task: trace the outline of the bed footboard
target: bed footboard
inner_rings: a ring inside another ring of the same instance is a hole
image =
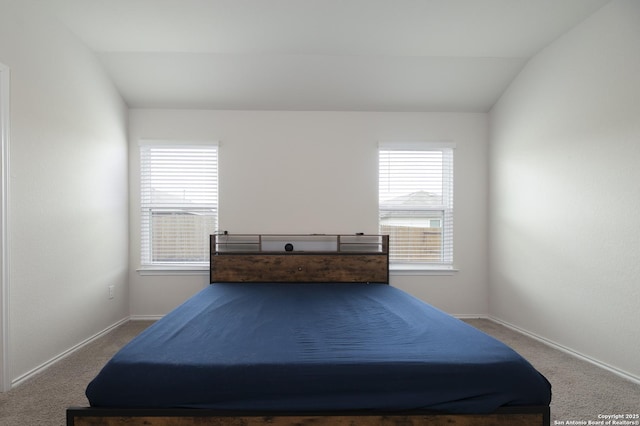
[[[541,407],[523,407],[503,408],[491,414],[437,414],[433,413],[387,414],[338,413],[330,414],[278,414],[268,415],[233,413],[222,413],[209,410],[185,409],[163,409],[155,410],[133,409],[71,408],[67,409],[67,426],[112,426],[135,425],[162,426],[192,426],[199,425],[222,426],[287,426],[291,425],[308,426],[439,426],[550,426],[550,411],[548,406]]]

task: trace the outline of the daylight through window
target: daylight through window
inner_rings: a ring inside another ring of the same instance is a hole
[[[379,145],[379,233],[390,235],[390,260],[393,266],[403,265],[416,268],[452,268],[453,258],[453,144],[415,143],[391,143]]]
[[[206,265],[209,261],[209,235],[216,231],[218,216],[218,148],[216,143],[195,144],[191,143],[146,142],[140,144],[141,175],[141,266],[168,265]]]

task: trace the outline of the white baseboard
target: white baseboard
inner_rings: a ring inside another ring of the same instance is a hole
[[[595,359],[589,356],[584,354],[546,338],[536,334],[493,316],[488,316],[488,319],[513,330],[546,344],[556,349],[585,361],[615,374],[621,377],[637,384],[640,384],[640,377]]]
[[[108,327],[65,351],[51,359],[11,381],[11,387],[13,388],[17,386],[45,370],[54,364],[70,355],[74,352],[78,350],[99,338],[108,333],[117,327],[129,321],[130,317],[125,317]]]
[[[459,319],[487,319],[511,329],[550,346],[565,353],[576,357],[611,372],[636,384],[640,384],[640,377],[597,360],[565,346],[536,334],[493,316],[481,314],[461,314],[453,316]],[[124,318],[67,350],[26,373],[11,381],[12,388],[18,386],[22,383],[48,368],[52,365],[99,338],[108,333],[117,327],[129,321],[155,321],[161,319],[164,315],[134,315]]]
[[[470,319],[489,319],[487,315],[485,314],[453,314],[454,317],[461,320]]]
[[[162,318],[164,316],[162,315],[134,315],[130,316],[130,321],[156,321]]]

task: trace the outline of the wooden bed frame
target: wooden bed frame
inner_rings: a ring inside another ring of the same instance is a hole
[[[210,282],[344,282],[389,283],[389,237],[384,235],[231,235],[211,235]],[[121,426],[125,425],[180,426],[210,425],[215,426],[352,426],[357,425],[370,426],[550,426],[550,406],[525,406],[520,407],[504,407],[491,414],[452,414],[428,412],[392,413],[380,412],[284,413],[228,412],[205,409],[130,409],[83,407],[72,407],[67,409],[67,426]],[[308,241],[320,244],[321,250],[309,249]],[[306,250],[297,250],[295,246],[304,246]],[[279,243],[283,250],[274,249]],[[331,248],[327,250],[327,242]]]
[[[188,409],[156,409],[152,410],[136,409],[68,408],[67,413],[67,426],[121,426],[128,425],[163,426],[194,426],[198,425],[219,426],[388,426],[547,426],[550,424],[549,406],[502,409],[490,414],[459,414],[413,413],[409,414],[387,413],[366,414],[344,412],[340,413],[300,414],[272,414],[222,413],[210,410]]]

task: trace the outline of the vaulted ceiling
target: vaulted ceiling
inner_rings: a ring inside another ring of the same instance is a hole
[[[37,4],[64,24],[95,52],[130,107],[153,108],[186,108],[298,110],[431,111],[487,112],[530,58],[611,0],[36,0]]]

